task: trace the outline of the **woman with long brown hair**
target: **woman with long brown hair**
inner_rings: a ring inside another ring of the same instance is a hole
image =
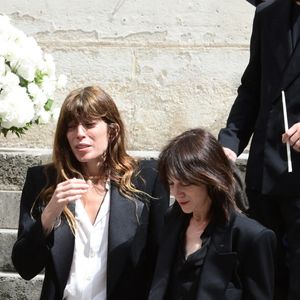
[[[235,203],[236,191],[236,184],[232,167],[222,148],[213,135],[205,130],[199,128],[186,131],[169,142],[160,154],[159,171],[163,180],[176,200],[166,215],[166,222],[162,235],[154,277],[149,297],[150,300],[214,300],[218,299],[239,300],[273,300],[274,254],[276,239],[274,233],[253,220],[248,218],[240,212]]]
[[[29,280],[45,269],[45,276],[41,295],[41,299],[65,299],[69,300],[82,299],[92,300],[119,299],[146,299],[149,284],[155,259],[159,232],[163,221],[163,215],[168,205],[168,194],[157,179],[155,160],[137,161],[125,151],[125,128],[117,108],[111,97],[99,87],[92,86],[72,91],[65,100],[62,106],[55,134],[53,152],[53,162],[48,165],[29,168],[23,190],[21,200],[18,238],[13,248],[12,257],[15,268],[23,278]]]

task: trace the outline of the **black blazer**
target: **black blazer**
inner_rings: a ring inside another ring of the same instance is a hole
[[[258,6],[255,14],[250,49],[250,58],[249,63],[242,77],[241,84],[238,90],[238,95],[233,105],[227,121],[226,127],[219,132],[219,140],[223,146],[230,148],[239,155],[244,150],[253,134],[247,167],[246,180],[247,188],[253,189],[264,194],[272,194],[296,196],[300,194],[298,187],[300,175],[300,154],[291,149],[293,168],[293,173],[287,173],[287,164],[286,145],[282,143],[281,137],[284,132],[284,126],[281,97],[281,91],[285,90],[289,127],[300,121],[300,42],[293,50],[291,27],[291,18],[292,0],[271,0],[263,3]]]
[[[111,300],[128,299],[134,299],[139,300],[146,299],[146,295],[154,269],[159,234],[163,223],[163,216],[169,204],[169,196],[158,180],[155,160],[141,162],[139,174],[135,177],[134,182],[137,188],[154,197],[148,198],[149,204],[144,201],[136,199],[132,201],[120,194],[116,185],[112,181],[109,225],[107,276],[107,299]],[[25,279],[29,280],[38,274],[45,268],[45,276],[41,296],[42,300],[61,300],[67,281],[72,261],[74,245],[74,237],[66,221],[62,219],[61,225],[52,232],[49,237],[45,239],[39,217],[35,220],[31,218],[30,212],[33,202],[46,183],[45,171],[49,174],[50,178],[55,178],[55,173],[44,166],[39,166],[28,169],[27,175],[21,198],[18,238],[13,248],[12,255],[13,264],[20,275]]]
[[[230,220],[227,224],[216,226],[211,238],[211,240],[199,280],[196,300],[261,300],[273,300],[274,255],[274,251],[276,244],[276,239],[274,234],[271,230],[267,229],[255,221],[237,213],[233,213]],[[159,252],[153,280],[149,296],[149,300],[163,300],[167,289],[173,261],[175,257],[178,245],[179,233],[187,216],[183,213],[178,205],[175,203],[166,216],[166,223],[162,235],[161,244]]]
[[[257,5],[263,1],[264,0],[246,0],[253,5],[257,6]]]

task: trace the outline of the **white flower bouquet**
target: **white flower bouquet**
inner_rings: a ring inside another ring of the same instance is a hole
[[[0,15],[0,115],[0,134],[6,135],[10,131],[19,136],[23,134],[33,124],[46,123],[57,116],[57,111],[54,107],[53,95],[56,89],[63,87],[66,83],[66,76],[61,75],[57,78],[55,74],[55,64],[52,56],[43,52],[34,38],[30,37],[10,24],[10,19],[6,16]]]

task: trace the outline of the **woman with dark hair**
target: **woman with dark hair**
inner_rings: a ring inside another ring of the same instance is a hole
[[[29,168],[22,193],[18,237],[12,252],[12,258],[15,268],[23,278],[29,280],[45,269],[45,276],[41,295],[41,299],[53,300],[64,299],[70,300],[81,299],[87,300],[124,299],[146,299],[155,260],[159,232],[163,221],[163,215],[168,206],[169,196],[157,178],[155,161],[151,160],[139,162],[126,153],[125,146],[125,129],[118,110],[112,98],[100,88],[91,86],[73,91],[66,98],[62,106],[55,134],[53,154],[53,162],[48,165]]]
[[[163,180],[170,188],[170,193],[174,196],[176,201],[166,214],[166,222],[164,227],[152,285],[149,296],[149,300],[175,300],[179,299],[190,300],[215,300],[219,299],[236,300],[273,300],[274,254],[276,239],[274,233],[240,213],[235,204],[235,182],[232,167],[216,139],[208,132],[202,129],[191,129],[174,138],[163,150],[160,155],[159,166],[159,171]]]

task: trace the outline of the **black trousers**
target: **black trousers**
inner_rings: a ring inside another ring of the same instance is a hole
[[[250,207],[249,210],[249,216],[255,219],[265,226],[273,230],[278,238],[277,252],[277,260],[275,284],[274,300],[300,300],[300,196],[294,197],[284,196],[264,195],[252,190],[246,190],[247,195]]]

